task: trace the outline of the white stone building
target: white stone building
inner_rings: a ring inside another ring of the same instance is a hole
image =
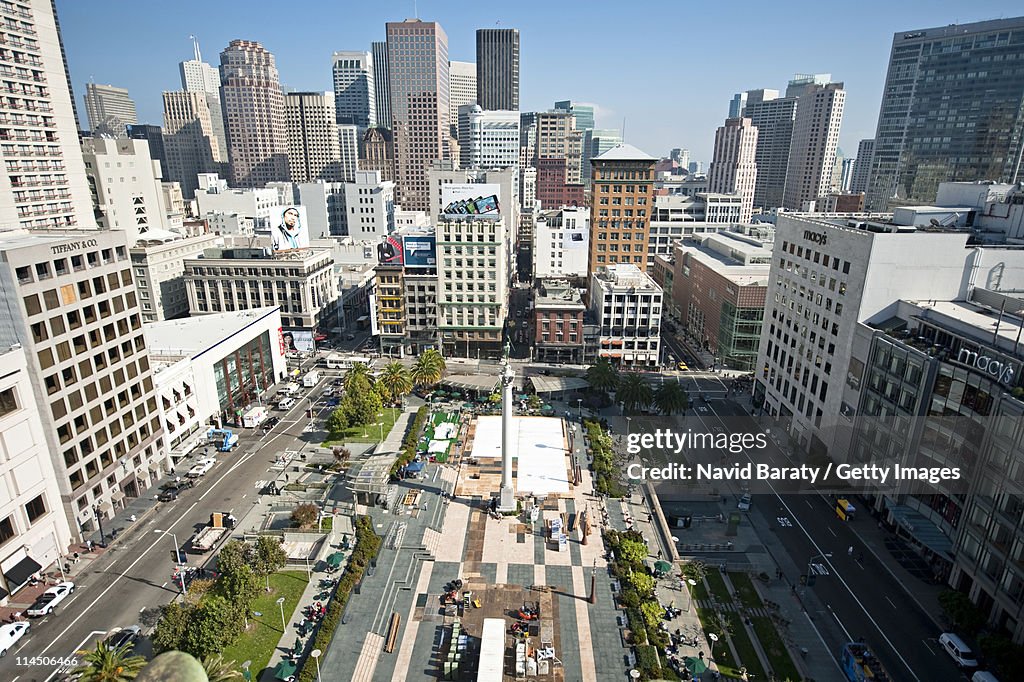
[[[152,238],[139,240],[130,252],[136,287],[138,291],[143,322],[147,323],[186,316],[189,311],[187,294],[184,281],[184,259],[196,256],[207,248],[212,248],[224,240],[217,234],[207,234],[185,238],[176,235],[163,239]]]
[[[148,141],[125,138],[86,138],[82,144],[82,153],[99,226],[106,229],[125,231],[130,246],[153,231],[159,234],[166,232],[167,209],[165,205],[159,161],[150,158]]]
[[[663,291],[650,276],[633,264],[613,264],[591,274],[588,309],[599,328],[599,349],[597,355],[621,367],[653,367],[659,365],[661,320],[663,307]]]
[[[566,207],[558,210],[542,211],[537,215],[533,231],[533,261],[535,278],[587,278],[588,266],[590,226],[590,209],[585,207]]]
[[[347,234],[357,241],[378,241],[395,230],[395,184],[390,181],[382,181],[378,171],[356,171],[355,182],[344,185]]]

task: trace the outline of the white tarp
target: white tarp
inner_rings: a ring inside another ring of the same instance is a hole
[[[431,440],[428,447],[428,453],[443,453],[447,451],[449,444],[450,440]]]
[[[566,458],[567,446],[562,419],[551,417],[516,416],[511,418],[513,431],[512,437],[513,455],[518,461],[515,488],[518,494],[530,493],[540,496],[547,494],[566,493],[570,490]],[[481,416],[477,420],[472,453],[472,457],[500,459],[501,455],[502,431],[501,416]]]

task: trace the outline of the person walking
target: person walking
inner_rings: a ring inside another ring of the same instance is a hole
[[[852,556],[854,551],[854,548],[851,544],[848,549],[848,556]]]

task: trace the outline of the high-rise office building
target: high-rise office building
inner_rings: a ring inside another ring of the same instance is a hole
[[[127,137],[126,126],[138,122],[135,102],[129,97],[128,90],[110,85],[104,85],[93,83],[86,84],[85,105],[91,131],[94,135],[103,135],[117,137]]]
[[[476,64],[467,62],[449,61],[450,92],[449,119],[452,137],[457,137],[458,115],[458,110],[460,106],[475,104],[477,100],[477,83]]]
[[[220,55],[221,97],[227,131],[232,184],[239,187],[264,186],[267,182],[288,181],[288,147],[284,111],[284,100],[273,55],[258,42],[234,39]]]
[[[24,44],[22,51],[0,50],[0,68],[6,75],[8,89],[19,91],[0,98],[0,133],[7,139],[0,144],[0,159],[4,161],[3,182],[4,191],[0,192],[0,225],[32,228],[95,227],[91,200],[82,159],[72,99],[52,3],[40,0],[29,4],[29,11],[0,3],[0,16],[11,41],[16,39]]]
[[[518,166],[520,134],[519,128],[520,118],[519,111],[484,111],[476,104],[469,104],[460,107],[458,118],[459,122],[460,165],[464,168],[502,168]]]
[[[476,33],[477,75],[477,102],[484,110],[519,110],[520,52],[519,29],[478,29]]]
[[[853,167],[849,190],[852,192],[866,192],[871,165],[874,147],[874,139],[864,139],[859,142],[857,155]]]
[[[753,205],[762,209],[769,210],[783,205],[797,103],[797,99],[792,97],[778,98],[778,90],[763,90],[746,91],[746,102],[743,115],[750,118],[758,133],[758,139],[755,160],[758,171],[755,186]]]
[[[349,51],[334,52],[332,59],[332,70],[337,123],[355,125],[363,129],[378,125],[378,113],[376,91],[374,56],[369,52]]]
[[[830,73],[823,73],[821,74],[797,74],[788,82],[785,97],[800,97],[807,93],[814,92],[818,86],[825,86],[832,82]]]
[[[758,131],[752,124],[751,118],[728,118],[724,125],[718,128],[716,132],[713,155],[709,170],[709,191],[713,193],[738,194],[741,198],[741,208],[740,221],[745,223],[750,221],[752,213],[753,199],[757,173],[755,159]]]
[[[399,204],[405,209],[428,210],[430,201],[428,193],[426,171],[432,161],[448,156],[450,82],[447,37],[439,23],[411,19],[403,22],[390,22],[386,24],[387,36],[389,83],[393,123],[392,128],[396,165],[396,180]]]
[[[379,171],[382,181],[394,182],[395,172],[395,159],[391,133],[389,129],[382,127],[368,129],[363,135],[359,149],[358,170],[371,171]]]
[[[340,157],[340,163],[338,177],[340,182],[355,183],[356,173],[359,169],[359,153],[360,131],[359,127],[351,124],[337,125],[337,135]]]
[[[648,237],[654,196],[654,169],[657,159],[628,144],[622,144],[591,160],[593,193],[591,209],[589,270],[592,276],[599,268],[614,264],[632,263],[641,270],[646,270]]]
[[[988,21],[896,33],[893,38],[888,71],[879,115],[867,192],[867,207],[872,210],[884,210],[891,199],[906,202],[932,202],[942,181],[992,181],[1014,183],[1024,178],[1021,160],[1024,150],[1024,109],[1020,106],[1024,93],[1024,73],[1006,64],[1019,64],[1024,58],[1024,17]]]
[[[182,89],[188,92],[200,92],[206,94],[206,103],[209,109],[209,116],[214,136],[217,140],[215,161],[220,162],[227,162],[228,149],[224,118],[220,95],[220,73],[216,68],[202,60],[198,42],[194,40],[194,59],[180,62],[179,67]]]
[[[390,129],[392,125],[388,65],[388,56],[387,43],[383,41],[376,41],[371,43],[371,56],[373,63],[373,73],[376,126]]]
[[[783,206],[793,210],[801,210],[807,202],[814,201],[817,197],[828,193],[832,185],[836,156],[845,100],[845,93],[842,83],[831,83],[824,85],[814,83],[804,86],[799,96],[789,160]]]
[[[595,126],[594,106],[589,104],[585,104],[568,100],[554,102],[554,111],[565,111],[571,113],[575,116],[575,126],[577,130],[592,130]]]
[[[163,92],[164,112],[164,145],[167,162],[165,177],[169,180],[180,184],[183,196],[191,200],[199,186],[197,175],[201,173],[219,173],[222,167],[218,159],[223,158],[212,120],[206,92]]]
[[[566,159],[566,184],[582,184],[581,170],[583,147],[582,131],[576,130],[574,113],[562,110],[536,113],[537,134],[535,153],[537,159]]]
[[[321,92],[293,92],[285,95],[285,119],[288,143],[288,163],[291,182],[309,182],[317,180],[338,181],[342,180],[341,156],[334,94]]]
[[[160,173],[157,177],[166,178],[166,158],[163,140],[163,131],[161,126],[146,124],[137,124],[127,126],[127,134],[129,138],[134,139],[147,140],[150,155],[153,160],[160,162]]]

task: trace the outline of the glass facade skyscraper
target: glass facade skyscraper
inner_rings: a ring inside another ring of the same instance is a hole
[[[1024,57],[1024,17],[896,33],[894,37],[879,116],[867,195],[867,208],[883,211],[889,203],[934,202],[939,182],[989,180],[1012,183],[1021,179],[1021,154],[1024,149],[1024,71],[1020,66]]]

